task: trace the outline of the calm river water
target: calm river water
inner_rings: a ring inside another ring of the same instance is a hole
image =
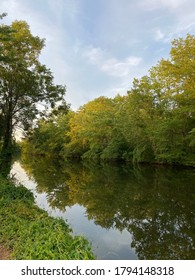
[[[60,217],[66,220],[76,235],[84,235],[89,240],[98,259],[195,259],[195,169],[180,169],[149,166],[109,165],[82,164],[70,162],[61,164],[57,161],[51,160],[41,157],[27,159],[23,157],[13,163],[11,173],[15,178],[29,189],[33,191],[37,205],[47,211],[51,216]]]

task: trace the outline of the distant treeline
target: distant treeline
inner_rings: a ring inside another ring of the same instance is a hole
[[[23,143],[23,150],[33,153],[44,154],[55,154],[65,158],[70,158],[75,157],[84,159],[103,160],[120,160],[138,162],[177,164],[184,165],[195,166],[195,37],[188,34],[185,39],[180,38],[173,41],[169,59],[163,59],[150,69],[149,75],[145,76],[140,79],[134,79],[132,87],[125,96],[118,95],[114,98],[100,97],[84,105],[76,112],[60,109],[52,111],[48,118],[41,119],[38,123],[37,127],[30,131],[29,135]]]

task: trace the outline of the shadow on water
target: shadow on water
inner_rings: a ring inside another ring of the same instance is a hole
[[[50,207],[64,211],[67,206],[80,205],[86,209],[86,215],[89,220],[93,220],[96,225],[106,229],[116,229],[121,232],[125,230],[131,234],[132,239],[129,243],[129,248],[135,250],[136,254],[139,259],[195,259],[195,170],[178,169],[161,167],[142,166],[135,167],[126,165],[122,166],[105,164],[105,165],[85,164],[69,162],[61,164],[58,160],[49,160],[42,157],[38,157],[29,159],[23,156],[21,160],[21,165],[26,171],[28,175],[33,177],[37,183],[37,193],[47,193],[47,199]]]

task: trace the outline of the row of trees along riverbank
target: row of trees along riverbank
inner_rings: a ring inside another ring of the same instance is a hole
[[[160,60],[156,65],[149,70],[149,75],[145,76],[140,79],[134,79],[132,87],[125,96],[118,95],[114,98],[100,97],[84,105],[76,112],[65,110],[59,108],[52,111],[48,118],[43,118],[39,120],[36,127],[29,132],[28,137],[23,144],[24,151],[33,153],[59,155],[64,158],[71,157],[77,157],[85,159],[112,160],[121,160],[137,162],[163,163],[195,166],[195,37],[188,34],[185,39],[181,38],[173,40],[169,58]]]
[[[53,76],[50,69],[40,63],[39,56],[45,44],[44,40],[31,34],[28,24],[23,21],[16,21],[9,25],[0,25],[0,148],[3,154],[11,153],[14,141],[13,137],[14,131],[18,128],[22,129],[26,136],[23,146],[24,150],[35,153],[57,155],[62,157],[105,160],[121,160],[137,162],[150,162],[176,164],[195,166],[195,37],[188,34],[186,37],[173,40],[169,59],[163,59],[150,69],[148,75],[134,81],[132,87],[125,96],[118,95],[114,98],[100,97],[84,105],[76,112],[71,111],[65,100],[66,86],[55,85]],[[1,19],[6,15],[0,15]]]

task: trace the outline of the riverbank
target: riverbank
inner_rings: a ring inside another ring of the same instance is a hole
[[[0,225],[1,223],[0,232],[0,255],[2,259],[16,259],[20,260],[24,259],[35,260],[62,260],[66,259],[83,260],[94,259],[95,257],[87,240],[81,236],[71,236],[71,230],[65,222],[61,219],[56,219],[50,216],[43,210],[37,207],[34,203],[34,198],[32,193],[23,186],[16,187],[11,181],[4,179],[0,174]]]
[[[0,260],[10,260],[11,258],[11,252],[3,246],[1,244],[0,247]]]

